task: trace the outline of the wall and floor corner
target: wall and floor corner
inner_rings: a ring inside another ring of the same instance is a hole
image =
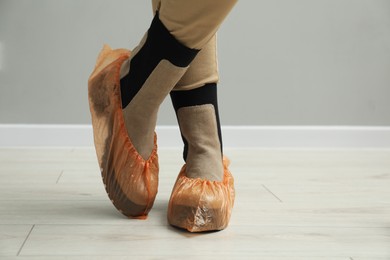
[[[240,1],[219,32],[220,86],[220,108],[227,146],[262,146],[273,147],[296,146],[317,146],[390,147],[390,61],[390,2],[386,0],[276,1],[267,0],[263,1]],[[101,0],[96,1],[2,0],[0,4],[0,146],[59,145],[92,145],[92,140],[87,99],[87,80],[102,44],[107,43],[114,47],[132,48],[142,36],[152,17],[150,3],[141,0],[135,1],[117,0],[108,2]],[[158,129],[160,146],[175,146],[180,144],[174,112],[167,98],[161,109]]]

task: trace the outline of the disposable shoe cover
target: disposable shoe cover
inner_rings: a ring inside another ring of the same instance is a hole
[[[206,231],[221,230],[227,227],[230,219],[231,213],[234,203],[235,193],[233,177],[228,168],[229,161],[225,158],[223,163],[224,165],[224,176],[222,181],[211,181],[198,178],[190,178],[186,177],[186,164],[182,167],[173,189],[168,208],[168,222],[174,226],[185,229],[191,232],[201,232]]]
[[[124,122],[121,104],[120,89],[120,69],[123,62],[128,59],[130,55],[130,51],[125,49],[112,50],[109,46],[105,45],[98,58],[95,68],[88,81],[88,91],[90,111],[91,112],[95,147],[97,156],[101,171],[103,181],[108,195],[115,207],[123,214],[129,217],[145,218],[153,205],[157,193],[158,179],[158,170],[159,172],[156,139],[158,137],[154,136],[154,148],[148,160],[144,160],[138,153],[130,140],[125,127]]]

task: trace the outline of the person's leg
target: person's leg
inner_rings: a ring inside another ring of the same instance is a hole
[[[185,72],[193,59],[199,50],[189,48],[178,41],[171,34],[159,18],[159,13],[156,14],[147,34],[133,52],[128,62],[128,71],[122,78],[120,82],[121,88],[122,105],[126,129],[131,140],[138,152],[145,160],[148,159],[153,148],[153,139],[159,106]],[[121,70],[124,70],[125,64]]]
[[[216,36],[214,36],[198,54],[185,74],[180,80],[171,93],[171,99],[176,112],[182,135],[184,146],[183,157],[187,165],[187,177],[221,181],[223,176],[222,161],[222,139],[218,109],[217,94],[217,84],[219,77],[218,72],[216,52]]]
[[[163,100],[181,78],[197,52],[211,39],[221,23],[233,6],[236,0],[217,0],[213,1],[203,0],[154,0],[153,5],[156,11],[156,15],[148,34],[134,51],[130,60],[122,68],[121,90],[123,113],[128,134],[137,150],[143,158],[147,159],[153,148],[153,134],[156,123],[158,109]]]
[[[223,161],[222,146],[222,139],[218,109],[217,94],[218,71],[216,49],[216,37],[214,36],[202,49],[198,54],[187,71],[177,84],[171,93],[172,102],[175,109],[184,144],[183,156],[186,163],[180,173],[172,193],[168,209],[168,220],[171,225],[186,229],[192,232],[197,232],[223,229],[228,225],[234,201],[234,180],[228,169],[227,160]]]
[[[231,8],[232,0],[218,0],[218,7],[211,1],[181,1],[165,0],[158,3],[158,10],[148,31],[143,39],[131,54],[125,50],[112,50],[106,47],[99,57],[94,71],[89,79],[89,99],[92,118],[95,145],[99,163],[107,192],[114,205],[126,216],[146,216],[153,204],[157,192],[158,174],[158,166],[156,140],[154,133],[158,108],[165,97],[182,77],[191,62],[202,47],[202,42],[207,42]],[[210,26],[199,28],[202,33],[198,35],[196,39],[186,40],[185,35],[192,34],[188,30],[184,34],[174,26],[175,22],[180,22],[180,28],[189,28],[200,20],[210,19],[208,12],[213,13],[213,21],[209,21]],[[185,12],[192,13],[192,21],[185,15],[183,20],[170,20],[166,15],[173,10],[166,10],[167,5],[177,10],[172,15]]]
[[[154,6],[158,8],[161,14],[161,20],[167,27],[170,31],[172,35],[185,45],[191,48],[202,49],[206,44],[215,34],[221,24],[238,0],[235,0],[185,0],[155,0]]]
[[[217,89],[218,73],[216,51],[216,40],[214,36],[198,54],[185,74],[171,92],[171,99],[176,112],[184,144],[183,156],[186,163],[181,170],[172,192],[168,208],[168,220],[171,225],[186,229],[192,232],[198,232],[223,229],[228,225],[234,201],[234,180],[228,168],[228,162],[222,158],[222,139],[219,118],[217,96]]]
[[[183,75],[198,51],[190,48],[177,41],[160,20],[157,12],[148,31],[138,47],[130,55],[119,50],[113,51],[106,48],[101,54],[95,70],[89,79],[89,94],[96,149],[106,190],[110,199],[117,209],[127,216],[136,217],[146,216],[151,208],[157,193],[158,179],[158,162],[156,140],[154,132],[158,108],[165,97]],[[123,73],[127,63],[131,68],[123,78],[119,81],[119,72]],[[121,54],[116,56],[117,51]],[[125,62],[126,57],[129,61]]]

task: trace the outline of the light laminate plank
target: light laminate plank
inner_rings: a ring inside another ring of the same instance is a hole
[[[67,160],[71,154],[73,148],[57,148],[53,147],[49,148],[29,147],[11,148],[6,148],[0,147],[0,162],[7,161],[13,161],[11,162],[20,161],[41,161],[42,159],[51,160]]]
[[[355,205],[389,206],[390,200],[390,194],[389,183],[381,183],[380,185],[360,184],[351,185],[321,184],[312,185],[302,184],[291,185],[283,184],[271,184],[265,183],[264,185],[271,191],[279,197],[286,203],[297,201],[304,201],[309,204],[321,202],[322,203],[326,202],[333,203],[335,205],[349,203],[349,202]]]
[[[301,256],[327,256],[331,257],[340,256],[348,257],[352,253],[356,256],[370,256],[383,257],[389,255],[388,241],[389,237],[385,230],[378,228],[338,228],[330,227],[326,228],[310,227],[263,227],[259,229],[247,226],[232,226],[223,232],[204,234],[190,234],[186,232],[178,231],[170,227],[141,226],[103,225],[99,226],[83,225],[37,225],[31,234],[20,255],[56,255],[60,256],[73,255],[112,255],[157,256],[171,255],[174,251],[176,256],[193,256],[204,257],[208,255],[249,257],[267,255],[296,257]],[[159,250],[150,250],[150,248],[159,248]]]
[[[13,184],[20,185],[24,185],[28,183],[29,185],[48,184],[55,184],[61,174],[61,170],[57,170],[45,169],[47,170],[40,169],[36,169],[32,170],[27,167],[24,169],[15,170],[15,169],[0,170],[0,187],[6,187]]]
[[[15,200],[13,201],[22,200],[93,200],[103,200],[107,197],[103,184],[99,185],[95,185],[91,184],[88,185],[84,184],[58,184],[52,183],[48,184],[25,182],[27,183],[19,184],[15,183],[6,185],[0,184],[0,200]]]
[[[16,256],[24,242],[32,227],[32,225],[4,225],[0,224],[0,259],[10,256]]]
[[[107,260],[108,258],[107,256],[88,256],[84,255],[72,256],[29,256],[7,257],[7,260],[81,260]],[[311,257],[303,256],[292,257],[290,256],[282,256],[259,255],[255,256],[245,256],[245,259],[258,260],[260,256],[262,260],[353,260],[348,257],[317,257],[309,256]],[[120,256],[109,256],[109,259],[110,260],[131,260],[135,259],[140,260],[148,260],[152,259],[165,260],[182,260],[184,257],[176,255],[170,254],[172,255],[157,256],[152,258],[149,256],[140,255],[134,256],[135,255],[127,256],[128,255]],[[220,260],[241,260],[240,256],[234,256],[224,255],[222,259],[220,255],[213,255],[211,254],[201,259]],[[199,260],[201,257],[192,255],[190,256],[185,256],[186,259],[193,260]],[[384,258],[373,258],[372,260],[384,260]]]
[[[390,177],[389,166],[383,165],[385,166],[368,169],[357,168],[353,166],[347,167],[322,167],[318,166],[304,167],[300,166],[288,167],[263,167],[259,166],[245,167],[232,167],[232,171],[237,173],[237,177],[241,178],[242,182],[248,183],[261,183],[265,182],[269,183],[288,184],[299,184],[303,182],[309,184],[346,184],[344,185],[357,184],[369,181],[370,183],[377,184],[383,182],[390,182]]]
[[[388,256],[382,257],[372,257],[370,256],[362,257],[356,256],[358,257],[351,257],[350,260],[389,260],[390,258],[390,253]]]

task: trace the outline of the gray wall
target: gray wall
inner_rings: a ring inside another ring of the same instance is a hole
[[[221,28],[219,35],[219,51],[221,80],[219,89],[222,123],[228,125],[390,125],[390,0],[241,0]],[[85,124],[90,122],[87,100],[87,79],[93,67],[97,54],[104,42],[116,47],[133,47],[147,29],[152,17],[150,2],[143,0],[82,0],[0,0],[0,124],[15,123]],[[176,124],[174,113],[167,98],[160,112],[159,124],[167,125]]]

